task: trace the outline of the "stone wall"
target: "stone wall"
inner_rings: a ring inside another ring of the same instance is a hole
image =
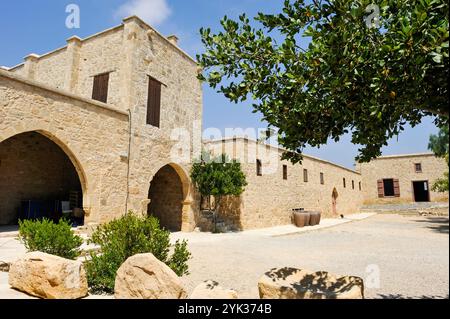
[[[334,216],[332,206],[332,194],[334,189],[338,191],[337,206],[337,214],[346,214],[358,212],[363,200],[363,192],[358,188],[362,178],[359,173],[313,157],[305,156],[302,164],[293,165],[289,162],[279,160],[283,151],[278,148],[256,143],[255,141],[238,138],[235,142],[230,138],[223,143],[219,141],[206,143],[207,147],[215,154],[225,153],[231,157],[240,160],[242,168],[246,176],[248,184],[245,191],[240,198],[233,201],[227,200],[221,212],[221,217],[241,229],[249,229],[282,225],[291,223],[292,209],[301,208],[308,210],[320,211],[325,218]],[[256,165],[256,158],[262,161],[262,176],[257,176]],[[283,179],[283,165],[287,165],[287,179]],[[304,182],[303,169],[308,170],[308,182]],[[320,181],[320,173],[324,173],[324,185]],[[344,177],[346,181],[345,189],[343,181]],[[354,181],[355,189],[351,188]]]
[[[436,158],[432,153],[427,154],[418,154],[381,157],[368,163],[358,164],[358,170],[362,173],[365,204],[413,202],[414,198],[412,183],[414,181],[428,181],[430,188],[438,178],[442,178],[444,173],[448,170],[448,166],[444,158]],[[400,186],[400,197],[378,198],[378,188],[377,181],[381,179],[398,179]],[[430,201],[448,201],[448,193],[437,193],[430,190]],[[420,163],[422,167],[422,172],[416,172],[415,167],[415,163]]]
[[[195,226],[195,217],[198,212],[197,196],[190,184],[188,174],[192,157],[198,157],[201,147],[202,89],[200,81],[196,77],[198,73],[197,63],[185,53],[174,43],[134,16],[123,20],[121,25],[99,33],[84,39],[73,37],[67,40],[66,46],[39,57],[31,53],[23,64],[13,68],[9,72],[69,93],[72,97],[92,98],[93,76],[110,71],[110,77],[107,104],[113,109],[122,111],[120,116],[125,120],[117,128],[125,133],[119,137],[120,143],[112,143],[113,147],[103,142],[94,146],[88,145],[83,146],[86,152],[91,151],[91,158],[113,156],[118,157],[122,167],[120,174],[125,178],[119,183],[127,190],[119,195],[128,199],[123,205],[122,213],[127,209],[143,213],[147,213],[148,195],[151,181],[156,173],[164,166],[170,164],[175,168],[182,181],[183,189],[183,230],[193,230]],[[162,82],[161,111],[161,119],[159,128],[146,124],[148,88],[149,76]],[[109,185],[98,191],[96,205],[109,206],[110,198],[114,196]],[[64,126],[64,121],[75,121],[83,127],[85,123],[78,117],[84,117],[83,110],[78,108],[80,115],[72,118],[64,116],[59,125]],[[100,124],[101,118],[94,117],[89,121],[95,131],[106,125],[111,125],[112,119]],[[102,177],[100,173],[95,183],[103,185],[103,180],[119,173],[111,172]],[[21,110],[28,115],[23,120],[28,123],[34,115],[25,110]],[[118,214],[117,209],[108,217],[98,217],[99,220],[110,219]],[[80,129],[74,136],[79,138],[85,133]],[[42,121],[53,121],[44,117],[51,114],[42,114]],[[105,137],[108,141],[115,138],[115,131],[109,137]],[[114,153],[113,148],[120,148],[119,152]],[[17,108],[27,106],[15,104]],[[100,134],[99,138],[105,135],[106,131]],[[116,130],[112,125],[108,130]],[[70,145],[75,143],[68,138]],[[131,137],[128,133],[131,128]]]
[[[128,118],[127,114],[102,103],[83,99],[25,79],[15,76],[8,72],[0,70],[0,143],[19,134],[29,132],[38,132],[58,145],[70,159],[75,167],[80,178],[83,191],[83,204],[87,215],[86,222],[103,222],[121,215],[125,210],[127,187],[127,162],[123,160],[122,155],[127,154],[128,144]],[[0,187],[2,193],[9,188],[9,181],[3,181]]]
[[[0,143],[0,183],[2,191],[0,191],[0,225],[16,223],[18,218],[21,205],[21,201],[30,200],[69,200],[69,195],[71,191],[77,191],[81,193],[81,185],[76,170],[67,155],[53,142],[49,139],[38,133],[31,132],[17,135]],[[49,210],[46,214],[55,213]]]

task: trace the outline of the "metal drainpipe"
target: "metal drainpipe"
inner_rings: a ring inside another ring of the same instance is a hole
[[[132,132],[132,114],[130,109],[128,109],[129,121],[129,133],[128,150],[127,169],[127,187],[126,196],[125,209],[125,213],[128,213],[128,209],[129,191],[129,184],[130,166],[131,152]]]

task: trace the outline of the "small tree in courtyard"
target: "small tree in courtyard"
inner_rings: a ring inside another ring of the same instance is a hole
[[[229,159],[225,154],[212,158],[210,154],[206,152],[203,152],[201,159],[193,165],[191,173],[191,178],[195,186],[202,196],[207,197],[209,210],[213,212],[215,218],[221,201],[224,196],[238,196],[243,193],[244,188],[247,184],[244,172],[242,172],[240,163],[235,160],[231,161]],[[211,200],[211,199],[213,199],[213,205]]]
[[[443,126],[439,131],[438,135],[430,135],[429,149],[433,151],[437,157],[445,158],[448,164],[449,162],[449,130],[448,126]],[[449,191],[449,172],[447,171],[442,178],[439,179],[433,184],[432,189],[434,191],[441,192],[445,192]]]

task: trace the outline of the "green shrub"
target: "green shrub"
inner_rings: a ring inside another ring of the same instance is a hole
[[[80,254],[80,250],[79,248],[83,242],[82,238],[74,234],[69,223],[62,218],[56,225],[54,222],[47,219],[34,221],[30,220],[19,221],[19,237],[28,251],[39,251],[69,259],[76,259]]]
[[[187,262],[191,255],[187,248],[187,241],[178,242],[172,247],[170,241],[170,232],[161,229],[158,218],[152,217],[141,217],[130,212],[120,218],[98,227],[89,241],[100,246],[100,253],[91,252],[91,260],[86,262],[86,266],[89,286],[92,292],[113,293],[114,291],[115,278],[118,269],[128,258],[136,254],[145,253],[151,253],[158,259],[166,264],[179,276],[187,274],[188,270]],[[171,247],[174,253],[169,257]]]

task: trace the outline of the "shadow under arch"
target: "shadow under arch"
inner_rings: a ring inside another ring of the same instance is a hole
[[[14,186],[18,191],[20,196],[16,196],[16,200],[27,200],[32,199],[41,200],[47,200],[52,198],[65,201],[69,199],[69,195],[60,197],[61,193],[67,190],[81,192],[82,195],[78,197],[80,206],[73,206],[85,209],[88,205],[87,195],[88,187],[86,175],[82,165],[73,151],[69,148],[68,143],[63,141],[54,134],[46,130],[34,129],[31,130],[23,130],[12,133],[0,135],[0,147],[6,147],[3,152],[6,157],[7,166],[4,168],[7,175],[12,177],[10,186]],[[42,166],[48,155],[48,161],[57,156],[58,161]],[[25,172],[15,173],[14,167],[22,167]],[[44,159],[33,160],[33,156],[43,157]],[[36,184],[41,183],[33,190],[30,184]],[[22,164],[13,165],[15,159]],[[20,155],[16,153],[17,149],[21,151]],[[14,220],[6,221],[9,225]],[[4,180],[6,186],[9,181]],[[42,211],[47,210],[49,206],[45,209],[41,208]],[[41,189],[37,191],[39,185]],[[1,223],[5,223],[4,219]]]
[[[190,222],[189,217],[191,210],[192,199],[190,178],[184,169],[179,165],[175,163],[169,163],[162,166],[154,175],[150,183],[148,194],[149,203],[147,213],[159,218],[162,227],[172,231],[188,231]]]

